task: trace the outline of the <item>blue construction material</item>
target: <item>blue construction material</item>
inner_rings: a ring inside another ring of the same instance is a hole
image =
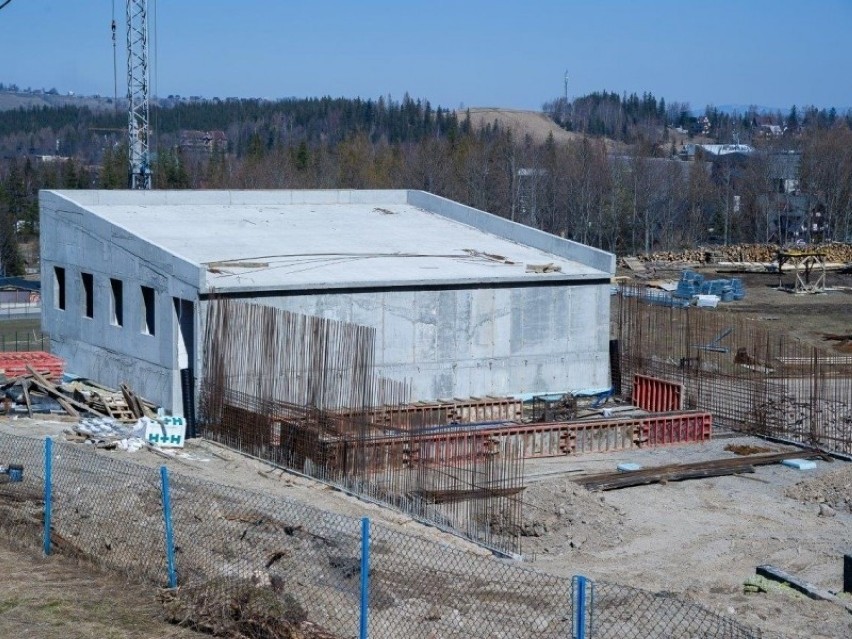
[[[745,291],[743,283],[740,278],[733,278],[730,280],[731,284],[733,293],[733,300],[741,300],[745,298]]]
[[[610,388],[605,391],[588,395],[589,397],[593,397],[595,398],[591,405],[592,408],[598,408],[613,396],[613,390],[614,389]],[[582,396],[580,395],[575,395],[575,397]]]
[[[630,472],[637,471],[642,469],[642,465],[637,463],[630,462],[626,462],[617,465],[617,470],[620,472]]]
[[[370,518],[364,517],[362,521],[361,555],[360,576],[360,608],[359,639],[368,639],[369,590],[370,544]]]
[[[736,278],[730,279],[721,279],[704,281],[701,287],[701,294],[710,295],[718,295],[722,302],[729,302],[744,299],[745,295],[744,287],[741,279]]]
[[[51,551],[51,526],[52,504],[52,439],[49,437],[45,439],[44,452],[44,519],[43,546],[45,555],[50,555]]]
[[[792,459],[786,459],[782,461],[782,465],[799,470],[811,470],[816,468],[816,463],[815,461],[796,458]]]
[[[684,270],[681,274],[681,278],[678,282],[676,290],[672,294],[675,298],[688,300],[700,293],[704,279],[702,275],[696,272],[688,270]]]
[[[165,528],[165,538],[168,578],[169,588],[177,588],[177,579],[175,567],[175,553],[174,542],[168,474],[167,468],[161,465],[162,504]]]

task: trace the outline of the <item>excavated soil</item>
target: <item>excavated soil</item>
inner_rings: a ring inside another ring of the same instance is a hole
[[[786,496],[806,504],[824,505],[835,511],[852,512],[852,464],[845,464],[817,478],[808,479],[797,483],[786,491]],[[830,516],[831,512],[822,507],[822,514]]]

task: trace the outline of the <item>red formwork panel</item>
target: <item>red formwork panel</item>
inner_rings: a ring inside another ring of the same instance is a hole
[[[4,374],[7,379],[11,379],[28,374],[27,364],[40,373],[48,373],[52,379],[57,380],[61,377],[64,371],[64,361],[59,357],[43,351],[23,351],[21,352],[0,352],[0,373]]]
[[[642,425],[644,445],[652,447],[694,442],[701,442],[709,440],[712,435],[712,416],[708,413],[694,413],[692,414],[652,415]]]
[[[712,436],[712,418],[709,413],[692,411],[646,415],[639,417],[531,424],[511,423],[472,430],[461,427],[432,434],[409,434],[402,436],[380,436],[358,444],[363,447],[365,459],[370,460],[368,466],[376,470],[389,466],[452,460],[456,461],[501,452],[508,449],[520,450],[524,459],[553,457],[589,453],[627,450],[662,446],[705,442]],[[331,447],[337,446],[339,442],[328,442]]]
[[[670,412],[683,410],[684,396],[684,388],[683,384],[657,378],[636,374],[633,380],[633,392],[632,401],[635,406],[650,412]]]

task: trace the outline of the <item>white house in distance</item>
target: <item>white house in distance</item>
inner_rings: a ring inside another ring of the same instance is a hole
[[[453,397],[525,395],[609,387],[609,282],[616,266],[614,256],[421,191],[91,191],[43,191],[40,195],[43,328],[50,335],[52,351],[67,360],[66,370],[113,386],[126,381],[136,392],[178,414],[182,412],[180,370],[188,367],[199,380],[203,371],[203,326],[207,302],[213,296],[235,298],[297,312],[372,326],[377,329],[375,362],[382,377],[409,381],[414,401]]]

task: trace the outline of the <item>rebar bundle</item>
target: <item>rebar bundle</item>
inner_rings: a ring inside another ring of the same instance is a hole
[[[779,331],[768,330],[757,322],[741,315],[693,307],[677,308],[651,304],[637,291],[624,287],[617,296],[612,315],[613,334],[619,341],[622,378],[628,380],[637,373],[683,383],[685,388],[685,408],[712,411],[716,424],[743,431],[782,438],[848,454],[852,453],[852,357],[808,344]]]
[[[517,412],[516,402],[495,398],[428,405],[410,405],[409,384],[379,376],[375,364],[375,329],[368,327],[225,299],[209,302],[206,329],[206,363],[200,398],[205,435],[240,450],[398,508],[411,515],[498,550],[520,552],[521,494],[523,487],[523,454],[517,445],[499,445],[470,423],[479,415]]]

